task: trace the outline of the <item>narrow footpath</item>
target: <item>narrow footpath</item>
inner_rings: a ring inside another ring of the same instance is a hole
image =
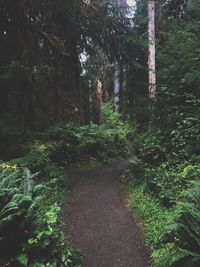
[[[120,176],[128,165],[128,161],[123,161],[118,161],[109,166],[99,166],[83,172],[72,179],[68,197],[66,203],[63,207],[61,218],[63,225],[63,230],[70,239],[74,247],[80,248],[83,258],[83,267],[150,267],[150,259],[148,251],[141,233],[141,230],[138,223],[127,206],[126,199],[126,195],[120,183]]]

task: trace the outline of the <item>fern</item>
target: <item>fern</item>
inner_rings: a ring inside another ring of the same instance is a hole
[[[5,169],[4,169],[0,175],[0,194],[3,193],[4,190],[8,188],[11,188],[20,180],[18,179],[17,178],[19,172],[18,170],[11,173],[9,173],[9,170]]]
[[[32,175],[29,169],[28,168],[24,168],[23,175],[22,185],[23,189],[23,193],[26,195],[28,195],[32,193],[33,186],[32,179],[35,175]]]
[[[200,257],[197,253],[193,253],[187,250],[181,249],[175,248],[177,249],[169,250],[171,251],[166,251],[165,256],[160,259],[156,266],[163,267],[199,267],[199,263]]]
[[[178,204],[176,211],[176,215],[168,231],[171,239],[178,239],[178,242],[175,242],[176,246],[174,250],[167,253],[161,258],[158,265],[161,267],[199,267],[200,265],[200,181],[194,181],[191,187],[183,192],[181,196],[182,198],[182,202]]]
[[[33,199],[32,195],[34,191],[33,178],[39,173],[32,174],[28,168],[26,168],[22,171],[7,167],[2,169],[0,173],[0,195],[1,199],[0,214],[0,226],[1,224],[0,233],[0,239],[2,240],[6,239],[6,233],[3,229],[9,226],[7,225],[11,225],[17,217],[22,216],[24,221],[23,220],[23,225],[26,221],[33,213],[33,207],[36,207],[33,204],[35,200]],[[18,226],[13,223],[13,227],[18,227]]]

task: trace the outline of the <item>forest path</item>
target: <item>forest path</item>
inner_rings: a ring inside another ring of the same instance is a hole
[[[61,218],[63,225],[63,230],[70,238],[74,247],[80,248],[83,256],[83,267],[150,267],[150,259],[147,248],[143,239],[137,222],[133,217],[127,206],[125,193],[120,183],[120,176],[128,165],[128,160],[118,161],[109,166],[99,166],[82,172],[71,179],[71,183],[69,191],[69,195],[67,200],[63,207]]]

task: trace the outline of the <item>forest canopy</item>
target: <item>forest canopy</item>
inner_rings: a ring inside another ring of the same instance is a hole
[[[129,205],[143,225],[145,239],[150,250],[152,267],[200,267],[200,261],[200,161],[200,36],[200,0],[138,0],[134,1],[116,0],[15,0],[0,0],[0,194],[0,266],[17,267],[44,267],[81,266],[81,254],[79,250],[71,247],[69,240],[64,237],[59,220],[59,214],[67,189],[70,172],[85,164],[108,164],[115,159],[130,158],[130,163],[128,168],[122,176],[122,181],[128,190]]]

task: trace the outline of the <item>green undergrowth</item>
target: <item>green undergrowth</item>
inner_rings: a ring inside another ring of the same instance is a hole
[[[130,187],[130,191],[129,205],[136,213],[143,223],[143,224],[147,239],[149,245],[152,250],[157,249],[161,246],[160,245],[164,240],[164,233],[163,229],[166,229],[169,223],[169,222],[173,216],[173,211],[167,209],[163,209],[163,208],[158,200],[146,192],[144,186],[140,186],[136,187],[134,187],[134,185]]]
[[[0,266],[13,267],[46,267],[81,266],[81,254],[79,250],[71,247],[70,243],[64,236],[61,230],[61,226],[59,218],[60,209],[66,193],[68,185],[68,178],[71,173],[99,164],[108,163],[116,158],[128,157],[128,140],[131,130],[127,123],[122,123],[120,116],[115,113],[111,112],[112,106],[108,103],[104,108],[104,114],[105,122],[102,126],[94,125],[83,125],[69,124],[54,126],[42,133],[32,133],[32,139],[27,143],[18,144],[15,148],[26,146],[26,150],[20,148],[18,158],[0,161]],[[17,155],[16,149],[13,155]]]
[[[152,266],[160,267],[159,262],[160,257],[162,257],[166,251],[166,249],[174,249],[174,243],[170,243],[166,244],[165,240],[166,236],[165,236],[168,229],[171,221],[174,217],[174,210],[169,210],[163,207],[159,201],[149,193],[146,190],[145,186],[139,185],[129,184],[129,206],[136,216],[141,223],[144,234],[146,241],[151,253],[152,262]]]
[[[124,174],[123,179],[128,186],[129,194],[129,204],[143,224],[145,236],[152,253],[152,267],[200,267],[200,182],[199,150],[197,146],[192,146],[194,142],[199,139],[199,133],[191,123],[190,128],[185,126],[190,122],[191,117],[177,124],[177,128],[167,131],[159,130],[152,133],[140,133],[135,136],[135,155],[131,161],[128,171]]]
[[[47,166],[39,172],[32,174],[29,168],[24,167],[24,161],[21,159],[16,161],[0,164],[0,179],[1,187],[0,196],[1,200],[0,211],[0,256],[3,266],[28,266],[32,267],[63,266],[80,266],[80,252],[76,249],[72,248],[64,236],[60,229],[60,223],[58,218],[62,201],[64,196],[64,189],[66,182],[66,176],[62,170],[55,166]]]

